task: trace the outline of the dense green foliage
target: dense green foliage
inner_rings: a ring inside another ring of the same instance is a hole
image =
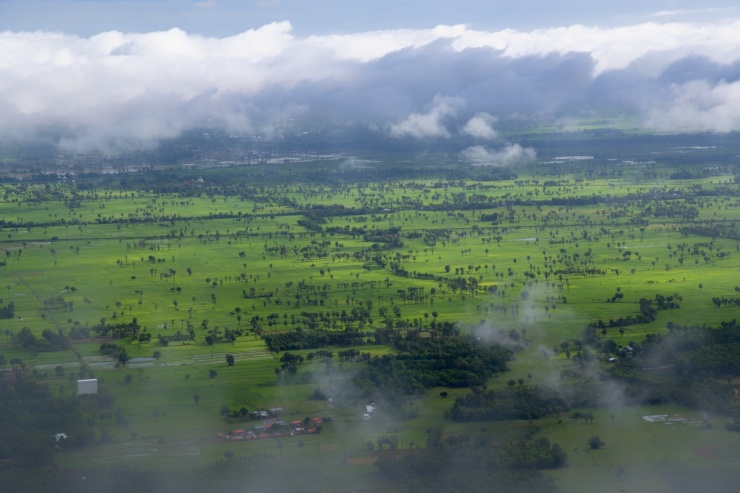
[[[457,398],[450,413],[452,419],[458,421],[477,421],[523,419],[536,419],[567,411],[569,407],[567,402],[557,393],[551,390],[534,386],[522,385],[515,386],[507,389],[493,390],[486,391],[476,388],[470,393]]]
[[[353,383],[365,397],[392,402],[399,402],[406,397],[424,395],[427,389],[435,386],[453,388],[485,385],[489,378],[506,370],[506,362],[512,358],[512,351],[501,346],[483,344],[472,337],[451,336],[430,338],[421,336],[419,331],[410,331],[406,337],[396,339],[395,346],[401,353],[394,355],[376,356],[367,360],[367,364],[361,367],[353,378]]]
[[[0,319],[13,319],[14,315],[15,304],[11,301],[6,304],[2,304],[2,300],[0,300]]]
[[[715,328],[706,326],[683,326],[673,323],[669,323],[669,332],[662,334],[649,334],[642,344],[631,343],[629,351],[616,345],[612,339],[602,342],[605,353],[619,356],[617,363],[609,367],[608,375],[624,386],[626,396],[636,404],[674,403],[701,409],[710,408],[719,412],[730,413],[734,402],[733,386],[714,377],[733,377],[740,369],[738,363],[740,355],[740,327],[734,319]]]
[[[332,346],[347,347],[364,343],[363,333],[362,333],[350,327],[342,331],[334,331],[318,330],[314,331],[298,328],[294,331],[290,332],[282,332],[274,334],[269,334],[264,336],[265,342],[271,351],[278,351],[318,348]]]
[[[449,435],[443,438],[439,430],[428,430],[427,446],[424,450],[409,451],[402,456],[382,451],[376,464],[382,474],[402,483],[412,491],[424,491],[445,492],[449,491],[472,492],[487,491],[495,485],[495,491],[510,492],[546,492],[555,491],[553,483],[538,474],[538,470],[562,467],[567,464],[567,455],[558,444],[551,445],[547,438],[496,445],[484,437],[472,437],[468,435]]]
[[[13,336],[13,341],[16,346],[30,353],[57,351],[65,349],[69,347],[69,341],[64,333],[56,332],[46,328],[42,333],[42,339],[37,338],[28,327],[23,327],[20,331]]]
[[[70,438],[62,440],[61,447],[80,447],[88,444],[91,439],[91,433],[82,421],[79,401],[53,396],[46,385],[39,384],[27,378],[20,368],[14,371],[16,378],[0,380],[0,469],[27,468],[41,467],[53,464],[55,457],[55,434],[64,433]]]

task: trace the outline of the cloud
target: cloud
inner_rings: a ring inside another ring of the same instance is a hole
[[[495,128],[510,118],[550,121],[582,115],[633,115],[649,129],[682,131],[690,127],[716,131],[740,130],[737,83],[740,78],[740,20],[730,20],[713,24],[649,23],[612,28],[573,26],[527,31],[478,31],[462,25],[300,37],[295,35],[289,22],[273,23],[229,37],[217,38],[191,34],[179,29],[145,33],[104,32],[88,38],[52,32],[0,32],[0,135],[19,139],[53,135],[55,142],[70,150],[148,148],[190,129],[210,127],[231,131],[271,133],[283,131],[290,120],[303,117],[379,130],[395,138],[431,139],[464,136],[482,140],[496,139]]]
[[[472,146],[465,149],[460,153],[463,159],[479,166],[512,166],[525,164],[536,160],[536,151],[530,147],[523,148],[518,144],[511,144],[498,150],[491,150],[481,145]]]
[[[194,6],[199,9],[206,8],[213,8],[217,7],[217,1],[215,0],[206,0],[199,2],[195,2]]]
[[[671,87],[669,96],[664,104],[650,111],[646,125],[663,131],[680,130],[689,132],[702,131],[712,131],[729,132],[740,128],[740,81],[728,82],[723,80],[716,83],[712,83],[706,80],[693,80],[684,84]]]
[[[679,16],[694,15],[709,14],[726,13],[733,12],[734,8],[726,7],[728,8],[714,8],[692,9],[663,10],[657,11],[649,15],[655,17],[668,17]]]
[[[449,137],[450,135],[444,123],[445,117],[456,115],[456,106],[461,105],[461,100],[457,98],[446,98],[439,96],[435,96],[432,107],[426,113],[413,113],[409,115],[402,121],[391,125],[389,129],[391,136],[396,137],[432,138],[437,137]]]
[[[497,133],[493,128],[496,118],[486,113],[479,113],[469,120],[461,130],[462,133],[480,139],[490,140],[497,137]]]

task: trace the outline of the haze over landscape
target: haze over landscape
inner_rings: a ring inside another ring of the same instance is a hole
[[[422,492],[429,493],[734,492],[740,481],[740,81],[740,7],[732,0],[627,0],[622,2],[437,0],[0,0],[0,489],[4,492],[200,493],[213,490],[267,493]]]

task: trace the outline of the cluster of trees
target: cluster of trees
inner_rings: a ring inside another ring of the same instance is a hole
[[[235,410],[230,409],[227,405],[222,405],[219,412],[224,419],[229,423],[237,421],[242,421],[246,420],[250,418],[250,412],[246,407],[242,407],[238,410],[234,409]],[[194,400],[195,402],[195,395]]]
[[[347,325],[359,322],[368,323],[372,320],[370,309],[373,305],[372,301],[368,301],[362,306],[354,306],[349,310],[345,309],[339,310],[330,310],[315,312],[301,311],[299,315],[291,314],[289,319],[285,314],[283,320],[284,325],[290,324],[294,326],[300,324],[311,330],[323,328],[338,328],[340,324],[346,327]],[[269,326],[273,326],[277,324],[279,315],[275,313],[267,316],[267,321]],[[301,283],[299,283],[298,290],[301,291]]]
[[[393,344],[400,354],[377,356],[367,359],[367,364],[360,368],[352,380],[355,386],[365,396],[379,400],[399,402],[409,396],[425,394],[426,389],[436,386],[447,387],[462,387],[483,386],[491,376],[506,370],[506,362],[512,358],[512,351],[502,346],[482,344],[473,337],[460,337],[454,336],[429,338],[421,337],[419,330],[410,332],[406,337],[396,339]]]
[[[74,306],[74,302],[65,300],[62,296],[57,295],[43,300],[43,305],[45,309],[63,309],[73,311]]]
[[[740,343],[736,343],[711,345],[698,348],[688,353],[687,359],[677,365],[679,368],[683,367],[687,371],[694,371],[705,372],[717,376],[733,376],[740,375]]]
[[[115,361],[121,364],[125,364],[129,359],[126,348],[117,344],[107,342],[100,345],[100,353],[107,355],[111,355]]]
[[[75,333],[75,338],[86,338],[92,333],[98,337],[110,337],[118,339],[124,338],[137,339],[142,326],[137,323],[136,317],[130,323],[110,324],[106,323],[106,319],[102,318],[99,324],[92,327],[77,327]]]
[[[14,469],[37,468],[53,464],[55,459],[54,447],[58,445],[63,448],[76,448],[89,444],[92,432],[83,425],[82,414],[77,400],[63,399],[54,396],[46,385],[42,385],[24,376],[14,379],[0,379],[0,476],[4,476],[9,471]],[[55,442],[54,435],[63,431],[69,437],[60,443]]]
[[[469,276],[468,278],[460,277],[450,279],[446,282],[448,286],[453,293],[457,293],[458,290],[472,294],[473,294],[477,291],[479,284],[479,279],[473,276]]]
[[[676,309],[680,308],[679,302],[683,300],[682,296],[681,296],[676,293],[672,295],[666,295],[656,294],[653,301],[654,301],[657,310],[661,311],[662,310]]]
[[[548,438],[541,437],[535,440],[515,442],[511,442],[501,447],[499,451],[498,463],[499,467],[518,470],[525,469],[549,469],[563,467],[567,464],[567,455],[563,449],[557,444],[551,444]]]
[[[656,360],[666,365],[672,365],[674,373],[681,374],[685,372],[696,375],[703,374],[712,374],[716,376],[734,376],[740,374],[740,327],[734,318],[728,322],[723,322],[717,327],[713,328],[706,326],[683,326],[673,323],[669,323],[669,333],[661,335],[649,335],[642,346],[641,360],[650,365]]]
[[[700,409],[708,409],[722,413],[732,413],[734,394],[731,382],[724,383],[716,377],[734,377],[740,373],[740,326],[733,320],[729,322],[722,322],[718,327],[698,326],[682,326],[669,321],[668,326],[669,332],[665,334],[648,334],[642,346],[635,346],[633,351],[621,351],[618,364],[608,366],[607,374],[621,383],[627,402],[635,404],[678,404]],[[596,345],[606,345],[609,341],[601,342]]]
[[[553,481],[542,477],[540,470],[564,467],[567,463],[567,455],[559,444],[551,444],[547,438],[507,443],[503,445],[496,445],[488,436],[450,435],[443,437],[439,430],[430,428],[427,432],[427,447],[406,454],[395,452],[381,452],[376,464],[382,475],[404,485],[413,491],[445,492],[449,491],[466,492],[489,491],[495,484],[495,490],[510,493],[519,492],[542,493],[555,491]]]
[[[37,338],[28,327],[23,327],[20,331],[13,336],[13,341],[14,345],[32,353],[55,351],[63,350],[69,348],[69,340],[65,334],[61,330],[57,332],[50,329],[45,329],[42,333],[42,339]]]
[[[281,369],[290,373],[297,373],[297,366],[303,363],[304,359],[303,355],[296,355],[286,352],[280,357]]]
[[[164,335],[165,334],[158,334],[158,340],[161,345],[166,347],[171,342],[177,341],[181,341],[194,340],[195,336],[194,331],[191,331],[187,334],[183,334],[178,329],[177,333]]]
[[[683,236],[704,236],[714,238],[728,238],[740,241],[740,232],[736,221],[731,221],[726,223],[712,222],[707,222],[685,226],[680,229]]]
[[[89,338],[91,335],[91,328],[87,326],[75,325],[69,330],[69,338],[76,341]]]
[[[667,296],[659,294],[656,294],[653,300],[642,298],[639,301],[639,314],[623,316],[617,319],[610,319],[606,322],[600,320],[589,323],[584,334],[584,338],[589,341],[596,341],[597,337],[596,331],[610,327],[624,327],[635,324],[646,324],[655,321],[658,311],[672,309],[680,308],[681,296],[676,294]],[[617,296],[618,292],[610,301],[615,301],[622,298]]]
[[[75,322],[73,327],[69,330],[69,338],[76,341],[93,337],[129,338],[133,341],[137,341],[141,343],[151,342],[152,336],[146,329],[142,329],[137,323],[135,318],[131,323],[124,323],[115,325],[107,324],[103,318],[100,324],[91,327],[79,325],[79,322]],[[187,340],[185,339],[179,339],[175,338],[170,340]]]
[[[351,326],[341,331],[327,331],[323,330],[307,331],[299,327],[293,331],[289,332],[284,332],[263,335],[264,340],[270,350],[276,352],[288,350],[294,350],[327,347],[328,346],[337,346],[344,347],[364,344],[364,334]]]
[[[12,319],[14,316],[14,311],[15,307],[14,302],[10,301],[5,305],[0,306],[0,319]],[[2,300],[0,300],[0,304],[2,304]]]
[[[723,307],[733,307],[740,308],[740,297],[734,298],[729,298],[722,296],[724,297],[713,297],[712,300],[713,305],[718,308]]]
[[[374,243],[374,248],[378,248],[378,243],[383,244],[385,249],[398,248],[403,248],[404,244],[401,240],[401,227],[392,227],[385,229],[374,229],[367,233],[363,237],[364,241],[371,243]]]
[[[643,209],[640,214],[641,217],[668,218],[678,218],[687,221],[694,221],[699,215],[698,206],[683,201],[674,199],[669,201],[657,200]]]
[[[463,422],[476,421],[522,419],[537,419],[569,410],[569,404],[560,394],[552,390],[536,386],[520,385],[498,390],[486,390],[476,387],[472,388],[470,393],[457,398],[448,416],[454,420]]]
[[[297,221],[298,225],[302,226],[309,231],[320,233],[324,231],[322,225],[326,223],[327,218],[339,216],[364,215],[374,214],[378,210],[367,208],[352,208],[339,204],[324,205],[318,204],[313,204],[304,207],[302,211],[304,218]],[[355,230],[350,233],[348,226],[346,230],[341,228],[334,228],[334,233],[337,229],[340,234],[349,233],[355,235],[365,234],[367,232],[365,228],[352,228]],[[291,206],[298,206],[295,203]]]

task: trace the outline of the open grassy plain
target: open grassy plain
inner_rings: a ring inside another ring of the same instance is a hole
[[[301,330],[339,332],[351,326],[364,333],[364,344],[324,350],[356,349],[374,356],[395,352],[373,335],[381,327],[426,334],[448,321],[488,342],[518,343],[509,371],[490,380],[488,388],[505,388],[511,378],[541,385],[558,385],[589,323],[639,315],[641,299],[673,296],[681,307],[661,310],[647,323],[624,322],[598,332],[621,347],[642,343],[648,334],[665,333],[667,322],[714,325],[738,317],[736,306],[715,306],[713,298],[735,298],[740,280],[740,194],[734,170],[705,165],[689,167],[686,179],[671,178],[677,169],[654,161],[618,157],[585,164],[553,152],[552,160],[516,170],[516,177],[492,181],[447,175],[401,180],[358,179],[355,183],[341,175],[338,161],[316,165],[337,173],[338,180],[323,183],[293,180],[253,185],[237,177],[255,172],[249,168],[224,170],[235,182],[217,181],[219,170],[168,170],[168,187],[149,187],[126,179],[4,183],[0,189],[1,306],[13,305],[11,317],[0,320],[0,352],[6,360],[6,379],[17,366],[60,396],[74,396],[77,378],[99,378],[101,390],[115,401],[107,408],[83,398],[86,423],[95,433],[95,441],[83,449],[58,453],[57,463],[64,468],[124,464],[175,471],[209,464],[226,456],[272,456],[278,477],[300,485],[309,469],[317,486],[348,491],[358,484],[390,491],[397,486],[377,474],[366,444],[386,435],[397,435],[401,449],[424,446],[429,428],[442,427],[444,434],[485,435],[498,442],[545,436],[563,446],[570,466],[550,472],[561,490],[674,491],[672,467],[736,471],[739,436],[723,430],[728,418],[677,407],[644,409],[619,405],[593,409],[594,423],[579,423],[563,415],[540,420],[459,423],[444,419],[456,397],[470,390],[435,388],[397,408],[379,408],[371,421],[362,420],[367,401],[308,400],[317,387],[327,395],[347,382],[361,362],[309,359],[314,347],[289,351],[307,358],[294,374],[280,370],[283,352],[271,351],[264,337]],[[261,423],[250,419],[224,419],[224,407],[251,411],[281,407],[285,422],[322,416],[322,434],[227,442],[216,435]],[[45,329],[69,337],[68,348],[48,352],[19,344],[18,335],[25,327],[41,342]],[[105,341],[125,348],[127,362],[100,352]],[[651,415],[685,416],[686,421],[652,422],[642,418]],[[601,450],[588,450],[587,440],[597,434],[607,443]],[[135,331],[116,338],[116,326]],[[713,429],[694,424],[710,419]]]

